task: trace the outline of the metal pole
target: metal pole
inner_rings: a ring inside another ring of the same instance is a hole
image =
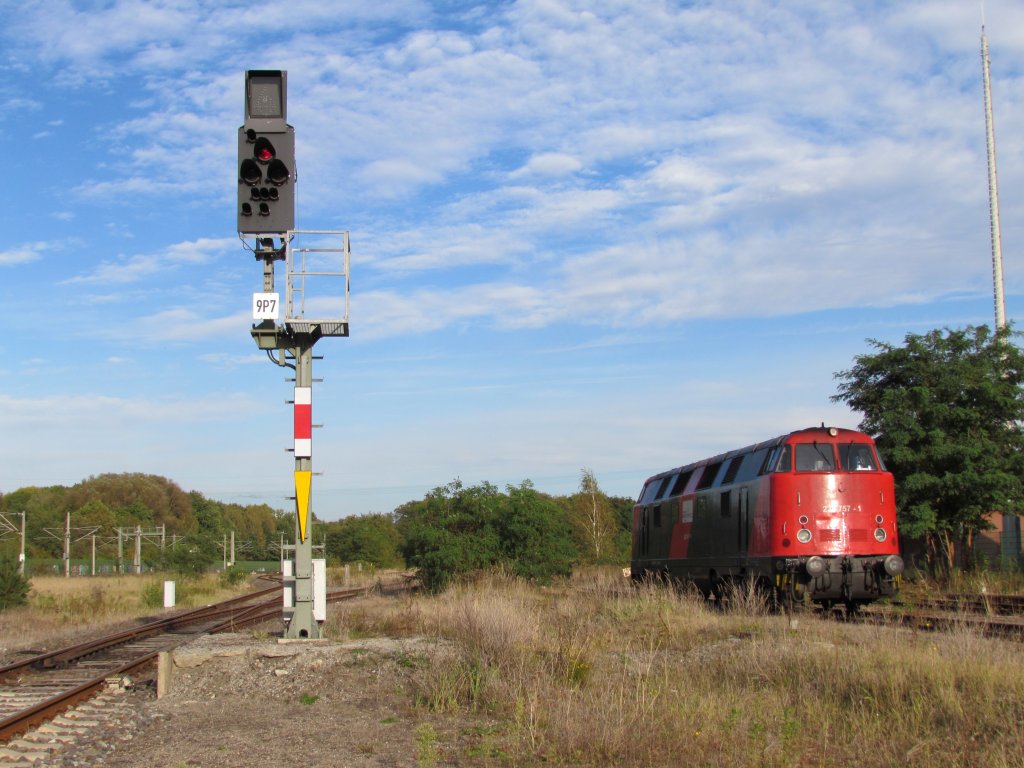
[[[66,578],[70,578],[70,510],[66,514],[66,524],[64,538],[64,551],[65,573]]]
[[[135,547],[133,561],[133,569],[135,574],[139,576],[142,572],[141,567],[141,556],[142,530],[140,525],[137,525],[135,531]]]
[[[119,575],[124,575],[123,539],[122,529],[120,527],[116,529],[117,531],[117,569]]]
[[[230,533],[230,553],[229,566],[233,567],[235,563],[235,532],[233,529]]]
[[[996,332],[1006,326],[1001,244],[1001,234],[996,165],[996,153],[990,79],[990,66],[988,46],[984,26],[982,26],[981,51],[983,66],[984,98],[986,122],[986,136],[988,167],[988,180],[990,204],[990,221]]]
[[[20,548],[19,561],[19,574],[23,577],[25,576],[26,564],[26,553],[25,549],[26,543],[26,512],[22,511],[20,514],[22,519]]]
[[[92,533],[91,540],[91,575],[94,576],[96,575],[96,535]]]

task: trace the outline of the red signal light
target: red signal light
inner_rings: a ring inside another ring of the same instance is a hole
[[[274,159],[276,154],[273,144],[265,137],[260,137],[255,141],[254,152],[255,159],[261,162],[266,163]]]

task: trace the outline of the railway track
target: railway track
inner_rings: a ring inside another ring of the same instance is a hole
[[[1024,615],[1024,596],[1018,595],[994,594],[952,594],[943,596],[927,598],[910,604],[918,609],[929,610],[947,611],[994,616],[1003,616]]]
[[[862,620],[905,627],[920,631],[947,631],[964,630],[976,632],[982,636],[1000,638],[1024,643],[1024,596],[1012,595],[978,595],[952,594],[907,602],[898,602],[886,607],[874,606],[863,612]]]
[[[100,694],[112,686],[154,664],[162,651],[169,651],[201,635],[251,627],[281,617],[281,587],[277,585],[219,603],[158,620],[83,643],[30,657],[0,668],[0,746],[53,719],[84,701]],[[373,587],[333,590],[327,596],[328,602],[337,602],[364,594]],[[0,764],[18,759],[16,753],[4,754],[0,749]]]

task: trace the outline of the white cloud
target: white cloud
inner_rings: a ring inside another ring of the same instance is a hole
[[[0,250],[0,266],[24,264],[33,262],[39,260],[46,251],[51,250],[56,247],[54,243],[40,242],[24,244],[8,250]]]
[[[236,238],[201,238],[193,241],[172,244],[159,253],[119,257],[118,261],[107,261],[102,263],[90,273],[78,275],[63,281],[67,284],[123,284],[136,283],[180,267],[207,264],[217,256],[230,249],[236,249],[240,246]]]
[[[584,166],[578,158],[564,153],[554,152],[544,152],[532,156],[524,166],[510,173],[510,178],[515,179],[531,175],[548,176],[557,177],[570,175],[579,172]]]

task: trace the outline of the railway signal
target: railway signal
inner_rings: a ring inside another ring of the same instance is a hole
[[[252,295],[252,336],[257,345],[277,366],[294,370],[294,459],[295,545],[282,544],[283,606],[286,639],[314,639],[322,636],[321,624],[326,620],[326,560],[314,557],[312,492],[312,429],[312,425],[313,346],[320,338],[348,336],[349,241],[347,231],[295,230],[295,153],[294,130],[287,122],[286,72],[278,70],[250,70],[245,75],[245,122],[238,130],[238,231],[241,241],[263,265],[263,290]],[[332,281],[343,293],[332,301],[308,301],[311,279]],[[275,262],[284,261],[284,301],[275,286]],[[312,315],[314,305],[321,311],[334,305],[341,314]]]
[[[238,130],[238,179],[237,228],[242,234],[281,234],[293,229],[295,224],[295,150],[294,129],[287,124],[287,73],[279,70],[249,70],[246,74],[245,122]]]

